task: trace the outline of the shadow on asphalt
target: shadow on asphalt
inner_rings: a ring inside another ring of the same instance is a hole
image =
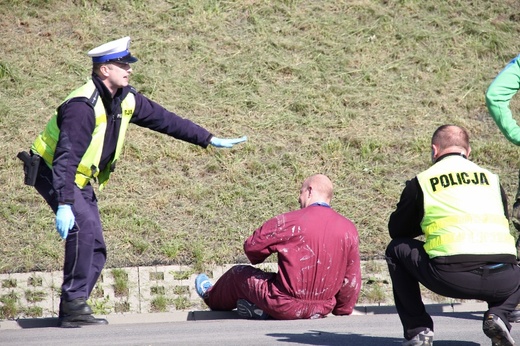
[[[241,319],[235,311],[189,311],[187,318],[188,321],[207,320],[231,319]]]
[[[40,328],[59,327],[59,322],[58,318],[29,318],[25,319],[20,319],[16,320],[17,324],[23,329],[28,328]]]
[[[427,311],[433,316],[447,314],[456,314],[462,318],[478,319],[482,317],[475,317],[474,314],[480,314],[483,316],[484,311],[456,311],[463,303],[440,303],[438,304],[427,304],[426,307]],[[190,311],[188,314],[187,320],[202,320],[225,319],[238,319],[240,318],[235,311],[221,311],[202,310],[198,311]],[[394,305],[384,306],[368,306],[360,305],[355,307],[355,311],[352,315],[369,315],[392,314],[398,314]]]
[[[437,314],[454,313],[459,313],[464,311],[457,311],[465,304],[461,303],[440,303],[436,304],[425,304],[426,309],[429,313],[433,315]],[[384,306],[359,305],[355,307],[355,310],[363,314],[397,314],[396,308],[392,305]],[[484,313],[484,311],[479,310],[473,312],[479,312]]]
[[[456,304],[430,304],[425,306],[427,310],[433,317],[441,315],[448,315],[453,318],[481,320],[485,311],[471,311],[455,312],[452,310],[457,308]],[[235,311],[188,311],[186,321],[231,319],[241,319]],[[57,317],[53,318],[25,318],[17,319],[16,322],[20,328],[42,328],[59,327],[59,321]],[[395,306],[356,306],[357,314],[375,315],[376,314],[397,314]],[[469,344],[454,343],[448,346],[461,345],[471,345]],[[110,322],[110,316],[107,317]]]
[[[371,346],[392,345],[401,345],[403,340],[403,339],[372,336],[370,336],[355,334],[332,333],[320,331],[311,331],[307,333],[288,334],[290,333],[277,333],[265,334],[268,336],[275,338],[277,343],[292,343],[302,345],[321,345],[325,346],[338,345],[346,345],[350,344],[355,345]],[[435,346],[480,346],[478,343],[463,341],[436,341]]]

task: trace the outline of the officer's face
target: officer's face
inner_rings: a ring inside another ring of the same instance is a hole
[[[106,65],[107,68],[105,76],[107,77],[105,81],[109,89],[116,89],[124,87],[129,84],[129,78],[132,71],[131,65],[128,63],[115,62],[111,62]]]

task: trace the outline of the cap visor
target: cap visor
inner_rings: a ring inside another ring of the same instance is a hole
[[[122,57],[111,59],[106,61],[107,63],[110,62],[130,63],[133,63],[138,61],[138,59],[130,54],[128,54]]]
[[[124,63],[134,63],[138,61],[138,59],[130,54],[126,56],[116,60],[116,61]]]

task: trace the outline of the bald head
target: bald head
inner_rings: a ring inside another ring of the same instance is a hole
[[[333,186],[331,180],[325,175],[321,174],[317,174],[309,177],[304,181],[300,190],[299,202],[302,209],[314,203],[319,202],[324,202],[330,204],[333,194]]]
[[[471,151],[469,143],[469,137],[467,131],[462,127],[454,125],[442,125],[433,134],[431,143],[432,147],[432,160],[434,161],[441,156],[450,153],[456,153],[468,157]]]

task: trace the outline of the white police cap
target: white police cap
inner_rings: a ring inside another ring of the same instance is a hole
[[[93,63],[119,62],[124,63],[133,63],[139,60],[130,54],[129,47],[131,39],[127,36],[117,40],[111,41],[93,49],[88,52],[88,56],[92,57]]]

